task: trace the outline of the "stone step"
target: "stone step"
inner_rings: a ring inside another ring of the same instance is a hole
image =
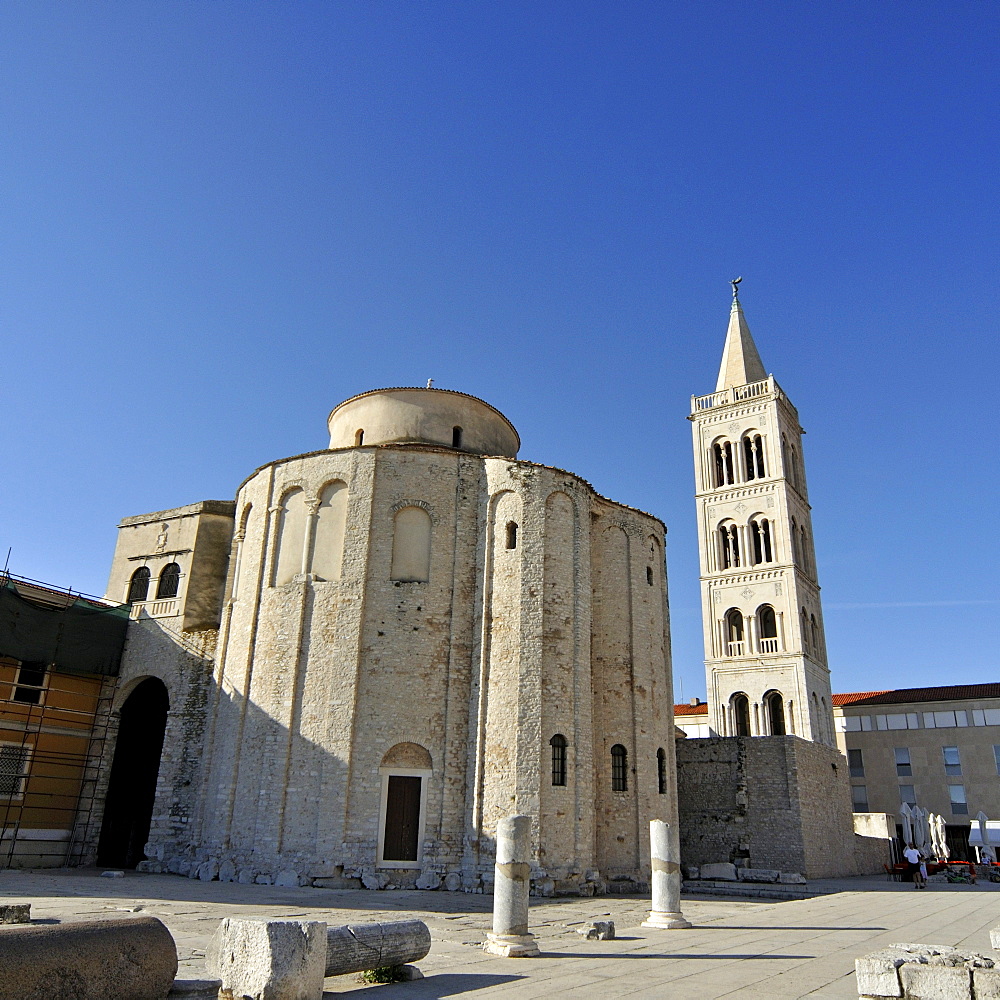
[[[703,880],[685,880],[682,884],[682,894],[703,894],[749,898],[784,900],[812,898],[823,893],[802,885],[785,885],[774,883],[759,883]]]

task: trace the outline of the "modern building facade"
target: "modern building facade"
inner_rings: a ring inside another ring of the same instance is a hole
[[[855,812],[884,812],[896,815],[904,802],[944,816],[953,854],[965,855],[970,823],[982,811],[991,819],[1000,819],[1000,684],[975,684],[834,695],[834,713],[838,744],[847,757]]]
[[[709,726],[720,736],[795,735],[830,746],[835,745],[830,684],[802,444],[803,432],[796,409],[772,376],[766,373],[748,327],[734,284],[731,314],[715,393],[692,398],[692,420]]]

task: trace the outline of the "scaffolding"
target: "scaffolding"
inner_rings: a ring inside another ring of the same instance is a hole
[[[66,677],[57,672],[49,673],[44,703],[27,703],[10,698],[0,701],[0,742],[8,765],[3,774],[7,789],[16,794],[0,796],[0,868],[49,867],[86,864],[92,860],[98,836],[103,793],[101,764],[109,734],[114,683],[102,678],[94,678],[95,691],[82,699],[78,684],[65,687]],[[86,703],[73,708],[73,700]],[[20,774],[14,773],[18,762]]]

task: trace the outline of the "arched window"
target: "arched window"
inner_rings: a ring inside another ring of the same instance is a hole
[[[555,734],[549,741],[551,749],[551,758],[552,786],[565,786],[567,782],[567,739],[561,734]]]
[[[628,782],[627,775],[627,750],[622,744],[616,744],[611,748],[612,766],[612,791],[627,791]]]
[[[773,562],[773,555],[771,531],[771,522],[765,517],[755,517],[750,523],[753,553],[753,565]]]
[[[740,543],[738,526],[731,522],[719,526],[718,533],[720,548],[720,565],[723,570],[740,566]]]
[[[506,528],[506,535],[505,546],[508,550],[517,548],[518,534],[518,524],[512,521],[507,523]]]
[[[790,531],[793,563],[797,565],[801,565],[799,546],[799,534],[796,520],[793,516],[790,520]]]
[[[734,484],[734,477],[733,448],[729,441],[718,441],[713,446],[713,462],[715,485],[717,487]]]
[[[809,571],[811,568],[805,526],[801,525],[799,530],[800,534],[799,543],[799,550],[801,565],[804,570]]]
[[[818,652],[820,649],[819,633],[817,621],[815,614],[810,616],[810,633],[811,643],[814,651]]]
[[[278,513],[277,546],[273,576],[273,586],[280,586],[291,583],[295,576],[302,572],[303,552],[305,537],[306,516],[305,495],[301,489],[296,488],[287,492],[282,499]]]
[[[392,554],[391,577],[392,581],[409,582],[427,582],[429,578],[431,551],[432,521],[427,511],[417,506],[406,506],[395,513]]]
[[[745,652],[744,635],[744,618],[742,612],[735,607],[727,611],[724,621],[726,640],[726,655],[731,657],[736,656],[743,656]]]
[[[330,581],[340,580],[341,575],[346,523],[348,490],[345,483],[341,481],[335,481],[326,485],[320,493],[311,564],[311,571],[319,580]]]
[[[666,794],[667,788],[666,755],[664,748],[657,749],[657,768],[658,794]]]
[[[357,429],[355,436],[355,446],[359,447],[363,445],[364,437],[364,429]]]
[[[652,586],[654,582],[654,579],[652,567],[648,566],[646,568],[646,579],[648,585]]]
[[[764,698],[764,702],[769,730],[771,735],[786,735],[784,707],[781,694],[777,691],[769,691]]]
[[[743,437],[744,460],[748,481],[765,477],[765,466],[762,440],[760,434],[749,434]]]
[[[179,589],[180,571],[179,565],[175,563],[168,563],[159,574],[156,593],[156,599],[171,598],[176,597]]]
[[[735,733],[736,736],[751,736],[749,699],[745,693],[738,693],[733,696],[731,703]]]
[[[140,567],[132,574],[128,590],[127,601],[129,604],[146,601],[147,597],[150,579],[150,570],[146,567]]]
[[[452,447],[458,449],[462,447],[462,438],[463,430],[461,426],[454,426],[453,430]]]
[[[787,479],[794,485],[794,470],[791,461],[789,449],[786,434],[781,434],[781,449],[783,476]]]
[[[800,611],[800,625],[802,646],[805,651],[809,649],[810,636],[809,621],[806,610],[803,606]]]
[[[757,610],[757,616],[759,643],[758,653],[775,653],[779,651],[778,643],[777,619],[774,609],[771,605],[763,604]]]

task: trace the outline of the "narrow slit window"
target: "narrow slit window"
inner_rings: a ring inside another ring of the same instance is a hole
[[[357,429],[355,436],[355,446],[359,447],[363,445],[364,437],[364,429]]]
[[[555,734],[550,740],[552,785],[557,787],[566,786],[567,782],[567,739],[561,734]]]
[[[516,549],[518,540],[518,527],[517,523],[512,521],[507,523],[506,528],[506,540],[505,547],[509,550]]]
[[[646,571],[646,576],[647,584],[651,587],[654,583],[654,576],[652,567],[647,566]]]
[[[616,744],[611,748],[612,766],[612,791],[627,791],[628,786],[627,771],[627,750],[622,744]]]
[[[664,748],[657,749],[657,770],[658,794],[666,794],[667,788],[666,755]]]
[[[452,447],[458,449],[462,447],[462,442],[463,430],[461,426],[453,426]]]

